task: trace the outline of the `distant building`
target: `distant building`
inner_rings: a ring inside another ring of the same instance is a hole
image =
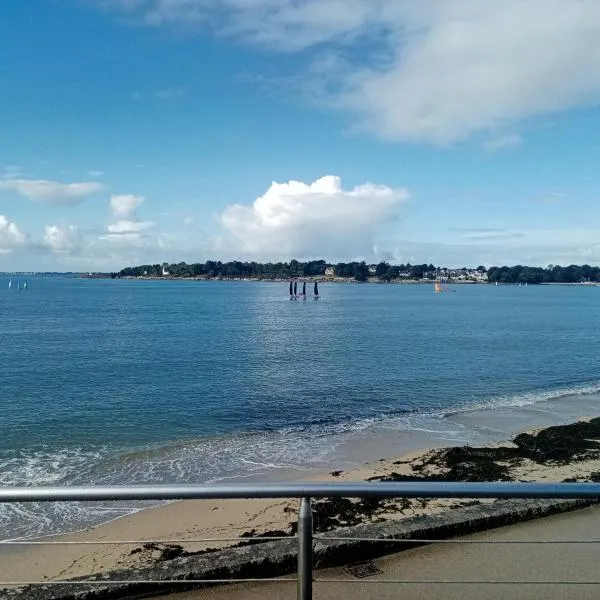
[[[368,270],[370,275],[375,275],[376,271],[376,265],[369,265]]]
[[[325,276],[334,276],[335,273],[334,268],[333,266],[327,266],[325,269],[325,273],[324,271]]]

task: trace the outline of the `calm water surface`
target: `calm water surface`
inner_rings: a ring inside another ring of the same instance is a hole
[[[282,470],[309,470],[327,465],[353,436],[375,435],[383,428],[399,433],[431,428],[450,438],[468,439],[471,430],[464,423],[458,428],[455,416],[481,406],[487,409],[534,405],[561,397],[595,399],[600,387],[600,289],[562,286],[455,286],[456,293],[434,294],[431,286],[323,284],[321,300],[289,301],[286,284],[164,281],[114,281],[31,278],[28,291],[8,290],[8,280],[0,280],[0,369],[3,401],[0,416],[0,484],[46,484],[217,481],[244,476],[263,476]],[[61,529],[71,529],[117,516],[136,506],[72,506],[1,508],[0,537],[37,534]]]

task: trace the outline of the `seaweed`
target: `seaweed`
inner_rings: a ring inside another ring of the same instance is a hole
[[[534,434],[526,433],[519,434],[514,438],[514,442],[520,451],[521,455],[539,463],[553,462],[563,464],[567,464],[572,461],[600,457],[600,418],[595,418],[588,421],[581,421],[567,425],[552,426],[539,431]]]

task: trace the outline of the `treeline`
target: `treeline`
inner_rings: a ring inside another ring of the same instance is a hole
[[[500,267],[491,267],[487,272],[488,282],[509,284],[522,283],[538,284],[543,283],[579,283],[588,281],[593,282],[600,282],[600,267],[594,267],[587,265],[571,265],[566,267],[562,267],[558,265],[549,265],[545,268],[516,265],[511,267],[506,266]]]
[[[288,263],[267,263],[232,261],[232,262],[211,261],[189,264],[183,262],[175,264],[147,265],[126,268],[118,273],[119,277],[163,276],[164,272],[173,277],[243,278],[253,278],[276,279],[306,276],[323,276],[328,265],[324,260],[306,262],[302,263],[296,260],[292,260]]]
[[[345,278],[353,278],[358,281],[365,281],[372,275],[384,281],[390,281],[401,277],[406,278],[419,279],[436,276],[437,270],[433,265],[391,265],[386,262],[382,262],[376,265],[369,265],[363,261],[357,261],[332,265],[323,260],[303,262],[292,260],[288,263],[266,263],[234,261],[230,262],[211,261],[189,264],[185,263],[144,265],[126,268],[117,273],[116,277],[159,277],[163,276],[180,277],[235,278],[278,279],[297,277],[322,277],[329,275]]]
[[[332,265],[323,260],[301,262],[294,259],[289,262],[266,263],[233,261],[229,262],[209,261],[202,263],[153,264],[126,268],[112,276],[117,277],[160,277],[165,276],[186,278],[195,277],[234,279],[246,278],[257,279],[285,279],[297,277],[318,277],[333,276],[361,281],[365,281],[370,278],[375,278],[381,281],[403,280],[432,280],[438,278],[450,280],[487,281],[493,283],[510,284],[527,283],[531,284],[548,283],[563,283],[600,282],[600,267],[571,265],[566,267],[551,265],[545,268],[518,265],[487,268],[481,265],[475,269],[462,268],[456,269],[437,267],[432,264],[413,265],[409,264],[391,265],[385,261],[372,266],[363,261],[357,261]]]

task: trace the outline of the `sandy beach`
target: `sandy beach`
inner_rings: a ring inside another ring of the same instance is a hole
[[[179,556],[183,553],[204,551],[234,544],[231,538],[247,538],[255,536],[286,536],[294,532],[298,502],[294,500],[212,500],[175,502],[136,513],[86,531],[37,540],[41,542],[68,542],[60,545],[3,546],[0,579],[5,582],[68,579],[125,568],[133,569]],[[410,480],[475,481],[498,480],[539,481],[587,481],[600,479],[600,419],[585,418],[571,425],[542,428],[520,434],[510,441],[479,446],[458,446],[447,448],[425,449],[369,463],[357,468],[315,474],[307,479],[314,481],[397,481]],[[413,516],[457,509],[474,501],[446,500],[391,500],[368,502],[323,499],[314,503],[316,532],[362,523],[405,519]],[[118,540],[133,542],[127,545],[111,543]],[[211,542],[192,542],[200,538],[209,538]],[[79,542],[102,542],[93,545]]]

